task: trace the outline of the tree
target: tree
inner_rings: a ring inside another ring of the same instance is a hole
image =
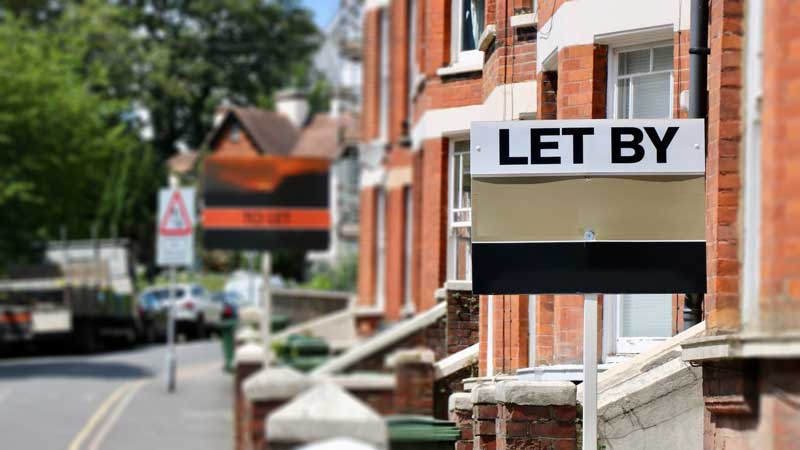
[[[129,12],[129,28],[138,32],[149,55],[149,71],[142,81],[140,100],[152,115],[155,147],[162,158],[169,156],[178,142],[197,148],[208,133],[216,106],[223,100],[242,105],[267,106],[270,102],[274,91],[291,83],[293,66],[310,64],[310,57],[317,46],[318,32],[308,11],[301,8],[295,0],[181,0],[163,1],[141,0],[121,0],[119,4]]]
[[[131,210],[124,205],[110,213],[104,209],[109,203],[107,196],[123,187],[127,201],[137,202],[135,187],[143,184],[139,178],[151,158],[147,148],[121,119],[129,105],[123,101],[105,98],[96,92],[105,84],[103,71],[87,62],[87,47],[80,35],[52,33],[31,27],[11,17],[5,17],[0,26],[0,113],[0,209],[0,266],[31,257],[33,248],[40,242],[57,237],[61,228],[87,236],[89,230],[114,217],[121,222]]]

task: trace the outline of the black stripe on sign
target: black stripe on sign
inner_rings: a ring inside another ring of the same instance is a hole
[[[660,241],[656,242],[588,242],[544,243],[472,243],[472,291],[477,294],[557,294],[582,293],[706,293],[706,275],[705,242]]]
[[[304,207],[327,208],[329,201],[329,180],[327,172],[286,177],[272,192],[238,190],[220,183],[215,184],[213,180],[206,180],[204,191],[204,205],[210,207]]]
[[[329,231],[313,231],[291,230],[270,231],[260,230],[238,230],[216,229],[214,230],[204,230],[203,235],[203,244],[205,249],[234,250],[260,250],[264,251],[285,250],[307,251],[312,250],[327,250],[329,241]]]

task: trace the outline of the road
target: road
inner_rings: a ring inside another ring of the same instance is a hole
[[[187,449],[227,449],[232,447],[232,379],[222,371],[221,349],[218,340],[179,344],[177,391],[171,395],[166,392],[163,372],[164,346],[154,346],[87,356],[49,356],[0,360],[0,448],[11,450],[31,450],[54,449],[78,450]]]

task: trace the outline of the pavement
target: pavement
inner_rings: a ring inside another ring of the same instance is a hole
[[[178,372],[176,392],[168,395],[163,370],[165,354],[163,345],[152,346],[93,355],[45,356],[0,359],[0,447],[7,450],[48,449],[88,450],[169,449],[227,449],[232,447],[233,433],[231,376],[222,371],[222,353],[219,341],[201,341],[177,345]]]

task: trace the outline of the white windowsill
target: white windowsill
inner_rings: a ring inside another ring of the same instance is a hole
[[[521,369],[517,370],[517,376],[519,380],[542,381],[583,381],[583,365],[577,364],[565,364],[563,365],[539,366]],[[598,365],[598,373],[601,373],[613,366],[615,363],[603,363]]]
[[[535,13],[528,13],[526,14],[521,14],[515,15],[510,17],[510,26],[513,28],[535,26],[537,18]]]
[[[484,52],[479,50],[471,50],[469,51],[464,51],[459,53],[456,61],[449,66],[437,69],[437,75],[441,77],[449,76],[466,73],[477,72],[482,72],[484,61]]]
[[[452,291],[467,291],[472,292],[472,280],[447,280],[444,286],[445,290]]]

